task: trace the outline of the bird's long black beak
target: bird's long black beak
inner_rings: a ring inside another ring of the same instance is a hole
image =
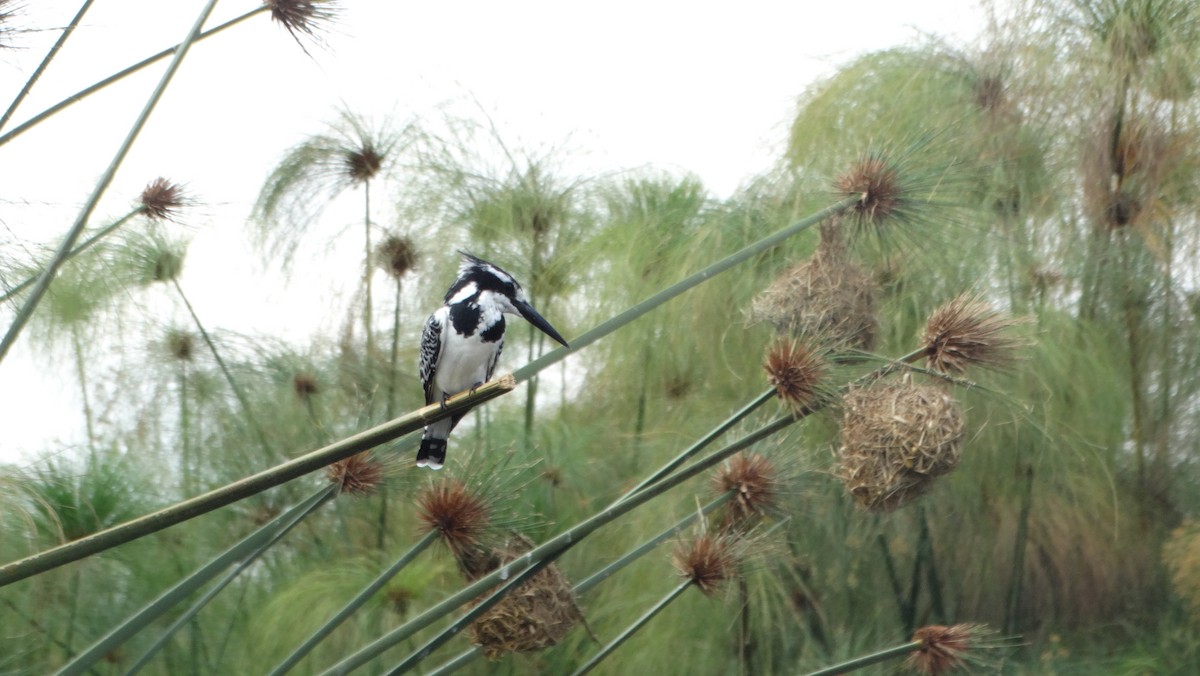
[[[513,304],[524,319],[541,331],[565,347],[569,347],[568,343],[563,338],[546,319],[541,316],[528,302],[518,301]]]

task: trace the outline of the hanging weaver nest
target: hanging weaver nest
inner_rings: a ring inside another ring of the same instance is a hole
[[[927,491],[933,479],[954,469],[960,461],[963,432],[962,416],[954,399],[943,389],[929,385],[915,385],[909,382],[880,382],[867,387],[850,389],[843,399],[842,445],[839,451],[840,477],[849,492],[860,505],[873,512],[890,511],[909,503]]]
[[[815,255],[785,271],[751,303],[751,320],[769,322],[781,334],[810,337],[837,348],[869,350],[874,345],[877,329],[876,309],[878,288],[874,279],[850,259],[836,226],[822,229],[822,241]]]
[[[555,645],[578,623],[584,619],[568,581],[555,564],[550,564],[520,586],[510,592],[499,602],[470,625],[468,630],[473,643],[482,649],[488,658],[494,660],[505,654],[538,651]],[[515,560],[533,548],[534,543],[522,534],[513,534],[499,546],[491,548],[491,570]],[[474,574],[461,562],[469,578]],[[475,578],[489,571],[479,570],[474,573]],[[477,559],[469,564],[475,568],[481,562]]]

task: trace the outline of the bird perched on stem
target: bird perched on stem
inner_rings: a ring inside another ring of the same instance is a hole
[[[504,313],[517,314],[566,348],[568,343],[530,304],[522,287],[510,274],[497,266],[460,250],[463,260],[458,277],[446,293],[443,306],[433,313],[425,324],[421,342],[419,368],[427,405],[436,402],[444,404],[451,395],[467,390],[473,391],[492,377],[503,346],[505,329]],[[426,426],[417,457],[417,466],[439,469],[444,465],[448,435],[466,413],[462,412]]]

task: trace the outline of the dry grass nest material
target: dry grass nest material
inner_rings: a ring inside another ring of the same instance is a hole
[[[505,654],[538,651],[555,645],[578,623],[584,619],[568,580],[554,564],[550,564],[508,595],[474,622],[468,629],[473,643],[481,648],[489,659],[496,659]],[[497,566],[509,563],[533,548],[534,543],[523,535],[513,534],[497,547],[491,548],[492,562]],[[476,571],[468,571],[469,576]]]
[[[858,503],[873,512],[889,511],[907,504],[927,491],[933,479],[954,469],[960,461],[964,428],[957,402],[941,387],[900,382],[881,381],[864,388],[851,389],[843,398],[842,446],[839,451],[840,477],[847,489]]]
[[[874,344],[878,326],[876,314],[877,286],[874,279],[837,247],[827,247],[823,245],[814,256],[788,269],[754,300],[751,306],[751,316],[754,321],[767,321],[780,333],[817,338],[836,347],[869,350]]]

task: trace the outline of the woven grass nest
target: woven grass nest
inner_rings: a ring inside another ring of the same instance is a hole
[[[550,564],[512,592],[468,627],[472,642],[483,650],[487,658],[494,660],[506,654],[538,651],[555,645],[578,623],[584,619],[568,580],[554,564]],[[490,548],[490,570],[469,570],[475,565],[463,567],[469,577],[478,577],[514,560],[533,548],[534,543],[522,534],[512,534],[498,546]]]
[[[839,476],[849,492],[860,505],[873,512],[891,511],[909,503],[927,491],[935,478],[953,470],[959,464],[964,430],[962,417],[956,401],[943,388],[904,381],[879,381],[867,387],[851,389],[843,398],[842,446],[839,450]]]
[[[753,300],[750,313],[752,321],[768,321],[780,334],[813,337],[841,348],[870,350],[874,344],[878,326],[876,314],[877,286],[873,278],[849,258],[843,245],[833,240],[824,240],[815,255],[785,271],[766,289]]]

